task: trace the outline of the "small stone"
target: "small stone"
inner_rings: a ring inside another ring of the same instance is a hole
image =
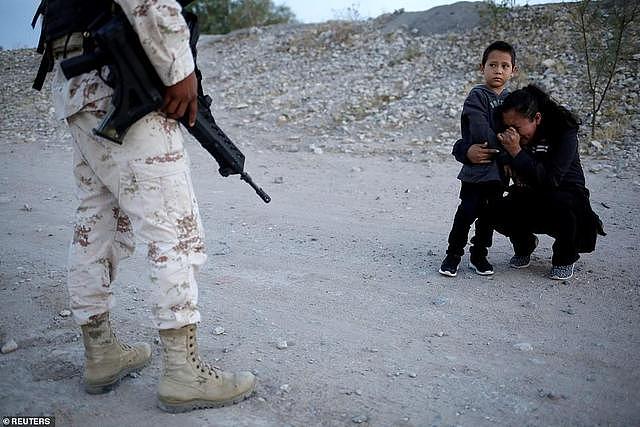
[[[539,397],[544,398],[546,398],[553,401],[557,401],[562,399],[566,399],[566,395],[559,394],[552,392],[547,392],[542,389],[539,389],[538,392]]]
[[[352,418],[352,422],[356,424],[360,424],[364,423],[368,421],[368,416],[363,414],[355,416]]]
[[[276,348],[280,350],[283,350],[288,348],[288,344],[286,340],[281,340],[276,343]]]
[[[288,384],[283,384],[278,388],[284,393],[289,393],[290,389],[290,385]]]
[[[286,114],[285,114],[278,116],[277,120],[277,124],[281,126],[288,122],[289,118]]]
[[[596,140],[591,140],[590,143],[592,146],[598,150],[602,150],[603,148],[603,147],[602,143]]]
[[[415,373],[410,373],[407,375],[411,378],[417,378],[417,374]]]
[[[315,154],[323,154],[323,152],[322,148],[319,147],[314,144],[311,144],[310,146],[310,150]]]
[[[214,333],[217,335],[220,335],[225,334],[225,329],[223,327],[219,326],[214,329]]]
[[[65,310],[60,311],[59,316],[65,318],[71,316],[71,311],[67,309],[63,309]]]
[[[521,343],[517,343],[513,345],[513,347],[521,351],[531,351],[533,350],[533,346],[529,343],[523,342]]]
[[[140,376],[141,375],[137,372],[132,372],[128,374],[128,376],[135,379],[135,378],[139,378]]]
[[[2,354],[6,354],[14,351],[18,349],[18,346],[15,340],[11,339],[5,343],[1,348],[0,351]]]
[[[432,300],[432,304],[438,306],[442,306],[447,304],[449,300],[448,299],[448,298],[441,296],[439,296]]]

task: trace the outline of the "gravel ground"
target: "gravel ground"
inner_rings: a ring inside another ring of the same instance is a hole
[[[189,145],[194,182],[207,234],[209,262],[199,278],[201,307],[200,344],[208,359],[227,369],[252,369],[260,378],[256,396],[234,407],[170,416],[155,407],[155,389],[161,368],[160,349],[149,316],[152,289],[146,281],[142,250],[124,264],[115,292],[119,302],[112,316],[117,332],[124,339],[147,341],[153,345],[153,363],[106,395],[88,396],[81,388],[82,348],[79,331],[68,316],[64,269],[74,207],[69,136],[54,119],[47,93],[29,91],[38,58],[31,50],[1,51],[0,202],[0,346],[16,342],[16,350],[0,355],[0,415],[55,415],[57,425],[314,426],[369,425],[373,426],[638,425],[640,413],[636,397],[640,391],[640,317],[639,256],[640,179],[637,166],[637,95],[627,77],[617,80],[614,93],[636,109],[627,111],[627,130],[614,139],[583,144],[585,170],[594,208],[604,221],[608,236],[599,240],[596,252],[582,256],[573,280],[556,283],[545,276],[550,266],[551,240],[543,236],[529,269],[515,271],[507,266],[511,251],[507,240],[498,235],[490,254],[497,273],[488,279],[463,268],[456,279],[443,278],[437,272],[456,204],[458,165],[447,155],[457,134],[458,109],[466,91],[477,77],[472,71],[480,32],[425,36],[406,31],[383,31],[394,15],[371,21],[281,27],[202,37],[201,54],[207,89],[214,95],[216,119],[247,155],[247,170],[274,198],[267,206],[237,177],[222,179],[213,160],[194,141]],[[574,83],[576,70],[568,66],[554,78]],[[433,72],[457,58],[456,70],[435,76]],[[625,77],[637,71],[637,62],[624,63]],[[574,101],[566,92],[558,91],[565,101]],[[458,49],[451,59],[443,52]]]

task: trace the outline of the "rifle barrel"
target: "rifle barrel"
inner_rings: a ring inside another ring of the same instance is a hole
[[[248,183],[265,203],[269,203],[271,200],[270,196],[260,187],[256,184],[254,182],[251,178],[247,172],[243,172],[240,174],[241,179]]]

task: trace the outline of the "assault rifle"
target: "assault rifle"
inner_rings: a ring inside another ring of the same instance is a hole
[[[89,30],[96,46],[92,52],[64,60],[61,65],[65,77],[69,78],[107,66],[110,72],[105,82],[114,89],[111,106],[103,120],[94,130],[95,134],[120,144],[130,126],[147,114],[162,107],[164,86],[153,66],[147,57],[137,35],[123,14],[119,12],[113,15],[97,20]],[[204,94],[201,82],[202,76],[196,66],[196,72],[198,83],[198,108],[195,126],[190,127],[186,116],[179,120],[195,138],[215,159],[219,165],[219,173],[225,177],[236,173],[255,190],[265,203],[269,203],[271,199],[267,193],[255,184],[244,168],[245,157],[216,123],[210,109],[211,97]],[[195,47],[199,36],[196,16],[188,12],[183,12],[190,29],[190,44],[195,61],[196,55]]]

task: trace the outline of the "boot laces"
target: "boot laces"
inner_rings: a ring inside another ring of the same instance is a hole
[[[196,367],[198,370],[199,368],[202,373],[208,373],[210,377],[211,376],[215,376],[216,380],[220,375],[222,371],[221,368],[218,367],[214,365],[211,365],[200,358],[200,356],[197,356],[196,361]]]
[[[199,354],[196,354],[195,335],[191,329],[189,336],[189,341],[188,345],[189,349],[189,355],[192,361],[196,364],[196,368],[200,370],[202,373],[206,373],[210,376],[215,376],[216,379],[219,378],[221,373],[222,373],[222,369],[214,365],[210,365],[209,363],[202,360]]]

